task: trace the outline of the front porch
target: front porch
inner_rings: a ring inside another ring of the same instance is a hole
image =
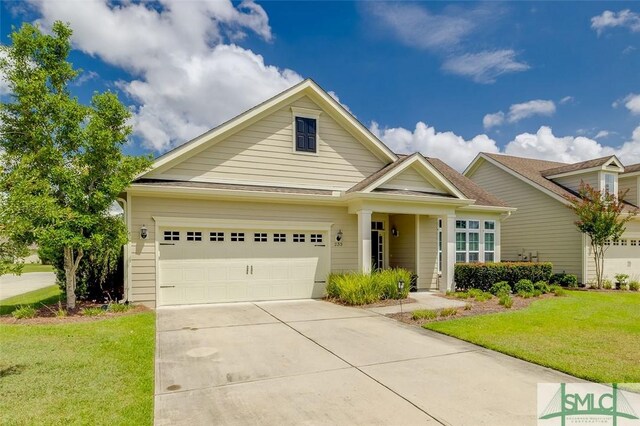
[[[365,273],[375,269],[394,268],[404,268],[417,275],[417,290],[447,291],[454,290],[454,266],[456,262],[478,262],[500,260],[499,241],[499,217],[494,214],[463,212],[448,212],[444,214],[425,214],[385,212],[377,212],[362,209],[356,212],[358,219],[358,269]]]

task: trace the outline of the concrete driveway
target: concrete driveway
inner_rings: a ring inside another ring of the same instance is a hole
[[[4,275],[0,276],[0,300],[6,299],[14,296],[47,287],[55,284],[56,275],[52,272],[33,272],[31,273],[25,273],[19,276],[15,275]]]
[[[324,301],[302,301],[251,303],[165,308],[158,309],[156,363],[155,421],[157,425],[252,424],[279,425],[314,424],[410,425],[414,424],[491,425],[535,424],[537,382],[573,382],[575,378],[435,333],[408,326],[366,310],[339,306]]]

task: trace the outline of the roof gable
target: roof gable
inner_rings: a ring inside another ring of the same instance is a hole
[[[553,178],[586,173],[594,171],[606,170],[618,172],[620,173],[624,171],[624,167],[616,156],[608,156],[586,161],[555,167],[541,171],[542,176],[549,178]]]
[[[168,169],[214,145],[224,139],[260,120],[290,103],[307,96],[338,123],[377,157],[384,162],[394,162],[398,157],[338,102],[314,82],[307,79],[264,102],[209,131],[174,149],[157,158],[149,170],[137,177],[144,177],[151,173],[155,174]]]
[[[363,181],[351,188],[348,192],[359,192],[368,193],[380,188],[402,174],[406,170],[412,169],[418,173],[424,180],[424,184],[430,188],[435,185],[439,187],[439,192],[449,194],[461,199],[467,198],[464,195],[419,153],[416,153],[409,156],[402,157],[397,161],[387,166]]]

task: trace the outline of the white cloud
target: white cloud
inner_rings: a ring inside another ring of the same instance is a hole
[[[491,114],[486,114],[483,118],[483,125],[485,129],[489,129],[493,127],[502,125],[505,120],[505,114],[501,111]]]
[[[582,136],[569,136],[557,137],[549,126],[543,126],[535,133],[523,133],[518,135],[500,150],[496,142],[483,133],[467,140],[451,132],[437,132],[434,128],[419,121],[413,131],[403,128],[381,128],[375,121],[370,125],[370,130],[396,152],[401,153],[420,152],[429,157],[438,157],[458,170],[462,171],[479,152],[501,153],[518,156],[570,163],[616,154],[624,164],[632,164],[640,162],[640,125],[635,129],[630,140],[618,147],[612,147],[601,144],[595,140]]]
[[[118,86],[139,104],[136,108],[133,123],[135,132],[147,147],[162,151],[186,141],[276,94],[301,80],[296,72],[266,64],[263,57],[230,42],[243,39],[249,31],[268,42],[273,38],[266,13],[260,6],[248,0],[235,6],[229,1],[210,0],[182,2],[175,0],[161,0],[156,3],[115,3],[98,0],[52,2],[32,0],[42,15],[41,22],[46,26],[59,19],[70,23],[74,31],[73,40],[75,47],[108,63],[126,70],[136,77],[129,81],[119,81]]]
[[[467,53],[460,55],[449,57],[444,63],[442,68],[446,71],[459,75],[471,78],[473,81],[486,84],[495,82],[497,77],[509,73],[525,71],[531,68],[525,63],[517,60],[515,51],[507,48],[502,50],[490,50],[473,53]]]
[[[418,151],[429,157],[437,157],[458,170],[463,170],[470,161],[480,152],[498,152],[499,150],[495,141],[486,135],[478,135],[468,141],[452,132],[437,132],[435,128],[419,121],[413,131],[402,128],[385,128],[381,129],[377,123],[373,122],[369,129],[395,152],[400,153],[412,153]]]
[[[559,100],[559,103],[564,105],[565,104],[573,102],[575,100],[573,96],[565,96]]]
[[[91,80],[99,78],[99,74],[94,71],[90,71],[86,72],[87,71],[83,72],[74,80],[72,84],[76,86],[80,86]]]
[[[479,23],[474,15],[478,15],[478,9],[469,11],[456,9],[456,13],[447,13],[435,14],[420,5],[400,2],[387,3],[381,2],[370,2],[365,4],[365,10],[381,25],[391,30],[398,39],[407,45],[419,48],[433,50],[441,50],[450,48],[457,45],[475,30]]]
[[[623,103],[624,101],[624,106],[633,114],[640,114],[640,94],[635,94],[631,93],[622,100]]]
[[[536,115],[549,116],[555,114],[556,108],[554,102],[549,100],[532,100],[527,102],[510,105],[508,116],[508,121],[512,123],[517,122],[523,119]]]
[[[488,31],[493,27],[494,22],[503,13],[498,6],[488,3],[477,5],[473,8],[447,7],[440,13],[433,13],[421,4],[415,4],[400,2],[366,2],[363,8],[374,22],[391,32],[393,36],[406,45],[435,53],[443,58],[442,70],[468,78],[480,83],[493,83],[500,75],[528,70],[529,66],[516,58],[516,52],[510,49],[494,49],[474,52],[471,46],[473,36],[482,31]]]
[[[622,53],[626,55],[631,53],[635,51],[637,47],[630,45],[623,49]]]
[[[511,105],[507,114],[500,111],[496,113],[485,115],[483,119],[483,125],[485,129],[489,129],[501,125],[505,122],[514,123],[526,118],[536,115],[549,116],[554,114],[556,110],[556,107],[553,101],[547,100],[542,100],[538,99],[522,103]]]
[[[9,84],[5,77],[4,73],[0,71],[0,96],[4,95],[9,93]],[[6,60],[7,56],[7,52],[3,49],[4,45],[0,44],[0,61],[5,60]]]
[[[595,30],[600,35],[605,29],[617,27],[623,27],[628,29],[633,32],[640,32],[640,15],[627,9],[616,12],[605,10],[602,14],[591,18],[591,28]]]
[[[600,130],[594,137],[594,139],[598,140],[599,139],[606,138],[612,133],[606,130]]]

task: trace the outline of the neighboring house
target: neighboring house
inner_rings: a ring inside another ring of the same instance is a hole
[[[126,253],[128,300],[149,305],[162,305],[323,297],[329,272],[368,271],[372,268],[403,267],[417,273],[419,289],[452,289],[454,262],[459,261],[490,261],[500,258],[500,222],[514,210],[440,161],[417,154],[406,156],[396,155],[314,82],[306,80],[155,160],[150,171],[138,177],[123,195],[123,206],[131,237]]]
[[[576,274],[581,282],[588,282],[595,279],[595,267],[588,238],[578,231],[575,225],[576,216],[567,206],[566,196],[576,196],[582,181],[598,189],[616,193],[628,190],[625,198],[628,203],[627,210],[633,210],[640,199],[640,165],[624,167],[614,155],[574,164],[569,164],[496,154],[480,153],[464,172],[465,176],[519,210],[502,227],[502,260],[513,261],[553,261],[555,271]],[[627,224],[627,231],[620,240],[611,242],[606,254],[604,276],[613,279],[616,273],[626,273],[636,279],[640,278],[640,218],[636,217]]]

